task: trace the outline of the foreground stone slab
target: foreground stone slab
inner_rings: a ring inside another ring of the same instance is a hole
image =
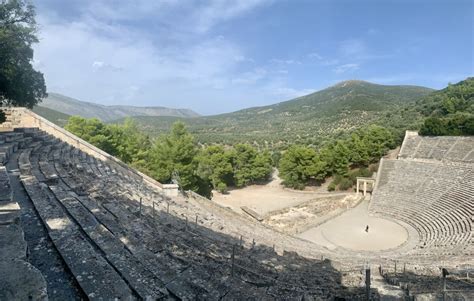
[[[72,220],[68,216],[56,200],[50,199],[48,194],[45,191],[45,185],[41,190],[39,182],[32,178],[25,178],[21,180],[25,188],[40,216],[47,228],[50,237],[69,268],[83,290],[90,299],[99,299],[108,300],[116,298],[123,300],[128,300],[133,298],[133,293],[125,281],[83,234],[77,224]]]
[[[24,239],[24,235],[22,229],[18,224],[13,223],[6,225],[0,225],[0,260],[25,259],[26,255],[27,245]]]
[[[48,298],[46,282],[41,273],[32,265],[22,260],[0,260],[0,300],[48,300]]]
[[[5,202],[0,201],[0,225],[6,225],[17,222],[19,220],[20,212],[20,208],[17,202],[11,202],[13,201]]]

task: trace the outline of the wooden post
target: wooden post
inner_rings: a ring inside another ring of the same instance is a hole
[[[370,299],[370,276],[370,266],[366,266],[365,272],[365,276],[366,292],[366,301],[369,301]]]
[[[139,213],[141,217],[142,215],[142,197],[140,197],[140,198]]]
[[[252,250],[255,246],[255,239],[253,239],[252,244]]]
[[[406,263],[404,263],[403,270],[403,274],[407,273],[406,272]]]
[[[197,227],[198,224],[198,214],[196,214],[195,223]]]
[[[167,202],[167,212],[169,215],[169,202]]]
[[[188,218],[186,215],[185,220],[185,231],[187,231],[188,223]]]
[[[395,260],[394,263],[394,272],[396,276],[397,273],[397,260]]]
[[[154,200],[152,204],[153,210],[153,216],[157,215],[156,214],[155,209],[155,204]]]
[[[234,243],[232,250],[231,261],[231,275],[233,278],[234,274],[234,269],[235,253],[235,247],[236,247]]]
[[[447,275],[443,274],[443,285],[442,283],[443,287],[442,289],[443,295],[443,301],[446,301],[446,276]]]

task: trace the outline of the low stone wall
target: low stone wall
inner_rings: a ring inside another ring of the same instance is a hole
[[[315,227],[357,205],[363,198],[355,194],[337,194],[335,195],[322,196],[294,206],[285,208],[267,213],[263,220],[263,224],[284,233],[294,235],[305,231],[311,228]]]
[[[178,196],[178,185],[174,184],[163,184],[144,174],[127,166],[127,165],[115,157],[103,151],[82,139],[67,131],[33,112],[25,108],[4,108],[7,119],[0,127],[3,130],[12,130],[16,128],[37,128],[63,141],[100,160],[112,163],[120,169],[127,172],[132,172],[142,179],[145,183],[157,188],[157,190],[161,191],[168,196]]]

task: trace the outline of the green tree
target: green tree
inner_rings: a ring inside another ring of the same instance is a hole
[[[197,176],[196,172],[198,165],[196,158],[198,150],[193,136],[187,132],[184,123],[180,122],[176,122],[173,126],[170,133],[161,139],[156,140],[151,150],[150,157],[150,163],[147,168],[151,171],[153,177],[163,183],[169,183],[172,179],[174,173],[179,177],[178,181],[181,188],[188,190],[199,191],[201,179]]]
[[[320,177],[325,176],[323,177],[329,176],[334,174],[339,175],[346,175],[348,171],[349,163],[349,150],[344,141],[340,140],[336,140],[335,142],[329,144],[321,149],[319,153],[319,157],[320,161],[325,163],[325,168],[319,172],[321,173]]]
[[[47,96],[44,78],[41,72],[34,70],[32,65],[33,57],[33,51],[32,44],[39,42],[36,36],[37,30],[37,26],[35,20],[35,10],[33,5],[26,1],[18,0],[5,0],[0,2],[0,101],[2,105],[25,106],[31,108]]]
[[[435,136],[439,136],[447,134],[445,122],[440,118],[434,117],[430,117],[426,119],[425,119],[424,123],[420,129],[420,131],[419,131],[421,135]]]
[[[352,165],[357,166],[367,166],[370,160],[368,147],[358,133],[352,133],[349,143],[349,160]]]
[[[110,138],[111,134],[108,127],[99,120],[95,118],[89,119],[83,118],[79,116],[73,116],[69,118],[68,122],[64,128],[79,137],[87,141],[93,145],[99,148],[112,155],[117,156],[117,148],[112,142]]]
[[[259,154],[255,148],[248,144],[236,144],[231,155],[234,174],[234,184],[238,187],[242,187],[258,181],[265,180],[270,176],[272,169],[271,162],[271,155],[267,152]]]
[[[279,175],[283,180],[283,184],[289,187],[299,189],[303,189],[306,184],[311,177],[311,176],[315,174],[316,151],[310,147],[299,145],[294,145],[289,147],[287,151],[283,153],[279,163]]]
[[[198,172],[199,176],[204,179],[208,179],[213,188],[221,192],[225,192],[230,184],[231,186],[233,182],[233,176],[232,157],[229,151],[226,151],[223,146],[217,145],[207,146],[199,155],[198,160]]]
[[[147,167],[150,148],[151,148],[151,142],[148,136],[142,133],[134,120],[130,118],[126,118],[123,124],[108,125],[111,137],[110,138],[111,142],[115,147],[117,151],[117,156],[123,161],[132,165],[140,170],[145,171]]]

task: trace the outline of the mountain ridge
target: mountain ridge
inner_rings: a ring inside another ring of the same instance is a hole
[[[148,106],[144,107],[124,105],[111,105],[109,106],[80,100],[57,93],[50,92],[47,98],[46,98],[37,106],[50,109],[69,115],[79,115],[88,118],[97,118],[106,122],[121,118],[137,116],[163,116],[186,117],[196,117],[201,115],[189,109],[170,108],[162,106]]]
[[[133,117],[143,129],[153,136],[161,135],[177,120],[183,121],[197,138],[199,142],[208,143],[226,143],[247,142],[278,143],[282,141],[307,143],[308,139],[314,144],[328,136],[353,129],[370,123],[379,122],[388,115],[399,114],[389,118],[393,124],[402,123],[407,120],[408,116],[401,116],[400,109],[411,103],[436,90],[429,88],[410,85],[381,85],[359,80],[352,80],[339,83],[316,92],[289,100],[270,105],[247,108],[232,112],[215,115],[186,118],[137,116]]]

